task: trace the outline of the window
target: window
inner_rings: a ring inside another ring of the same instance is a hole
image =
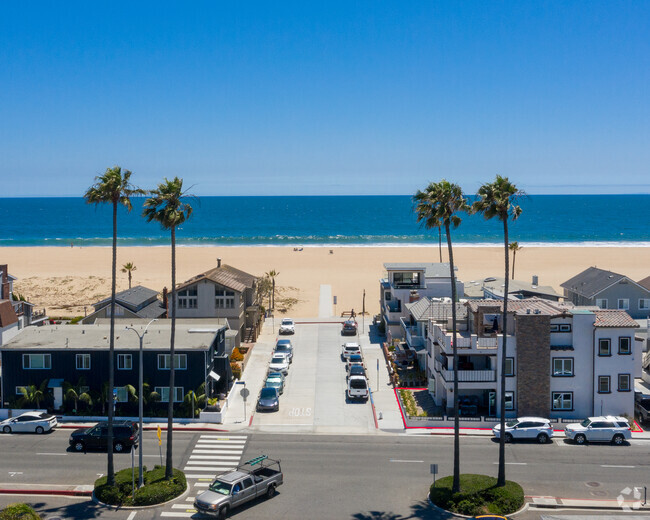
[[[556,411],[568,411],[573,410],[573,392],[552,392],[552,409]]]
[[[131,370],[132,368],[132,355],[130,354],[118,354],[118,361],[117,366],[118,364],[118,370]]]
[[[611,356],[611,343],[610,339],[599,339],[599,344],[598,342],[599,348],[598,355],[601,356]]]
[[[21,396],[23,395],[21,389],[23,388],[27,388],[28,385],[24,385],[22,386],[16,386],[15,389],[15,393],[17,396]]]
[[[128,392],[126,387],[116,387],[114,388],[115,392],[115,396],[116,396],[115,402],[123,403],[124,402],[128,402]]]
[[[514,376],[514,358],[510,357],[506,357],[506,370],[505,375],[508,376]]]
[[[596,306],[600,308],[601,309],[607,309],[608,307],[608,303],[607,299],[596,299]]]
[[[628,310],[629,308],[629,299],[618,299],[618,309],[621,310]]]
[[[420,272],[395,272],[393,275],[393,284],[397,287],[407,287],[412,286],[419,287],[420,283]]]
[[[611,377],[609,376],[599,376],[598,379],[598,393],[610,393],[611,391],[610,387]]]
[[[215,289],[215,305],[217,309],[233,309],[235,305],[235,292],[225,289]]]
[[[385,294],[385,301],[391,301],[392,295],[390,291],[387,291]]]
[[[23,369],[51,369],[51,354],[23,354]]]
[[[619,337],[619,341],[618,354],[623,355],[628,355],[632,353],[631,350],[631,338],[629,337]]]
[[[631,391],[630,376],[630,374],[619,374],[618,377],[618,391],[621,392],[627,392]]]
[[[158,370],[168,370],[171,368],[170,361],[170,354],[158,354]],[[187,369],[187,358],[186,354],[175,354],[175,359],[174,368],[177,369],[183,370]]]
[[[77,354],[76,357],[76,369],[79,370],[89,370],[90,368],[90,354]]]
[[[573,367],[574,359],[572,358],[553,358],[553,377],[568,377],[574,375]]]
[[[115,316],[123,316],[124,314],[124,308],[119,305],[115,305]],[[109,317],[111,316],[111,305],[109,304],[106,308],[106,316]]]
[[[161,402],[169,402],[169,387],[155,387],[155,391],[161,396]],[[174,387],[174,402],[182,402],[184,396],[183,387]]]
[[[505,410],[514,410],[514,392],[510,391],[511,392],[505,392]]]
[[[572,328],[571,329],[571,324],[560,324],[559,327],[559,332],[571,332]]]
[[[559,325],[557,324],[551,324],[550,327],[550,332],[559,332]]]
[[[650,310],[650,298],[646,298],[648,299],[639,299],[639,301],[638,306],[639,310]]]
[[[195,309],[198,305],[197,286],[194,286],[178,292],[178,307],[181,309]]]

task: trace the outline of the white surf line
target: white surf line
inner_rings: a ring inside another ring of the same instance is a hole
[[[65,453],[36,453],[36,455],[47,456],[66,456],[69,454]]]
[[[600,467],[607,468],[627,468],[631,469],[636,467],[637,466],[629,465],[600,465]]]
[[[425,461],[421,460],[411,460],[393,459],[389,459],[390,462],[407,463],[422,463]]]
[[[136,515],[137,512],[136,511],[132,511],[127,518],[127,520],[133,520],[133,519]]]
[[[212,439],[233,440],[242,439],[246,439],[249,437],[244,435],[237,436],[239,435],[215,435],[205,434],[200,436],[200,438]]]

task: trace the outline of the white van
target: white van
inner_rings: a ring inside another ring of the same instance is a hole
[[[349,377],[348,381],[347,396],[350,399],[361,399],[366,400],[369,396],[369,391],[368,387],[367,380],[364,376],[353,376]]]

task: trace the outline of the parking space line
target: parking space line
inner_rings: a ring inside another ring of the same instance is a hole
[[[637,466],[629,465],[602,465],[599,467],[608,468],[634,468]]]

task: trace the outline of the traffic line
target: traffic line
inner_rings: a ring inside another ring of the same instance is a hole
[[[212,455],[190,455],[190,460],[239,460],[242,456],[234,455],[216,455],[218,456]]]
[[[523,462],[505,462],[506,465],[527,465],[527,463]],[[498,465],[500,463],[498,462],[493,462],[494,465]]]
[[[636,467],[637,466],[629,465],[602,465],[599,467],[608,468],[629,468],[631,469]]]
[[[194,487],[198,487],[205,488],[209,487],[209,483],[205,482],[196,482],[198,483],[194,483]]]
[[[231,471],[235,469],[235,467],[231,465],[232,466],[220,466],[206,467],[186,466],[184,469],[185,472],[195,471],[198,472],[209,472],[213,474],[217,472]],[[207,475],[203,475],[193,476],[189,476],[192,478],[204,477]]]
[[[421,460],[409,460],[393,459],[388,460],[391,462],[406,463],[422,463],[425,461]]]
[[[47,456],[66,456],[69,454],[65,453],[36,453],[36,455]]]
[[[233,450],[211,449],[194,449],[191,453],[202,454],[211,454],[216,455],[220,454],[225,455],[242,455],[244,450]]]
[[[186,504],[181,504],[183,503],[179,504],[172,504],[172,509],[184,509],[188,512],[195,512],[197,511],[193,508],[191,508]]]
[[[235,463],[239,461],[239,458],[233,456],[234,461],[232,460],[224,460],[224,458],[220,458],[216,460],[200,460],[190,459],[188,462],[189,465],[204,466],[210,466],[220,462],[231,464],[231,463],[235,462]]]
[[[229,444],[245,445],[247,441],[245,440],[240,440],[236,439],[232,440],[228,439],[205,439],[201,438],[196,442],[200,443],[223,444]]]
[[[136,515],[137,512],[136,511],[132,511],[127,518],[127,520],[133,520],[133,519]]]

